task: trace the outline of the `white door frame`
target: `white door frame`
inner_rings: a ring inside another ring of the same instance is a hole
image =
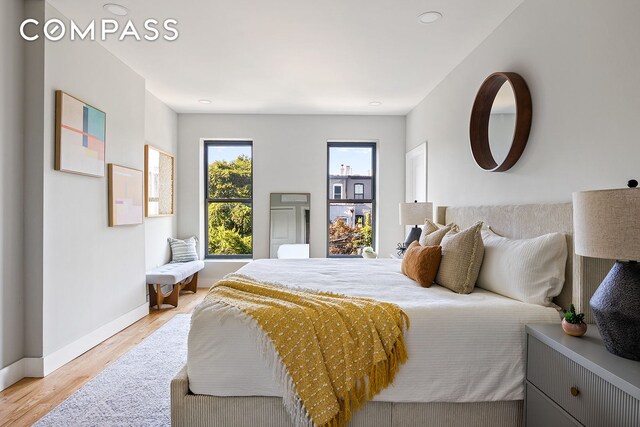
[[[305,213],[307,210],[311,211],[304,206],[301,206],[300,219],[299,225],[300,223],[301,225],[301,242],[299,243],[305,243],[307,239],[306,238],[306,217]]]

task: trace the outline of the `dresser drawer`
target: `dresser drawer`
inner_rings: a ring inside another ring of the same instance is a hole
[[[579,427],[583,425],[580,424],[562,409],[541,392],[534,386],[527,382],[526,384],[525,427]]]
[[[627,394],[575,362],[561,354],[529,334],[528,337],[527,380],[531,383],[581,423],[587,426],[601,426],[638,427],[640,423],[640,401]]]

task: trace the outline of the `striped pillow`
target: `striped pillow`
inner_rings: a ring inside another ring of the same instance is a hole
[[[183,240],[171,238],[168,238],[168,242],[170,243],[172,255],[172,259],[171,263],[177,263],[195,261],[199,259],[196,251],[197,237],[190,237],[190,238]]]

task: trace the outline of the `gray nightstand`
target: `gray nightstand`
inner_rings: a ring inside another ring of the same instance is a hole
[[[580,339],[566,335],[559,325],[528,325],[526,329],[527,335],[527,363],[525,409],[525,426],[530,427],[578,426],[627,427],[640,427],[640,362],[629,360],[610,354],[603,345],[595,325],[590,325],[587,334]]]

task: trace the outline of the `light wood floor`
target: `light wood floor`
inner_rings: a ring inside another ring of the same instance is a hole
[[[200,288],[196,294],[185,293],[180,295],[179,306],[175,308],[151,309],[150,314],[52,373],[45,378],[26,378],[22,380],[0,393],[0,426],[30,426],[67,398],[119,357],[138,344],[145,338],[177,314],[184,313],[191,313],[195,307],[206,295],[207,289]]]

